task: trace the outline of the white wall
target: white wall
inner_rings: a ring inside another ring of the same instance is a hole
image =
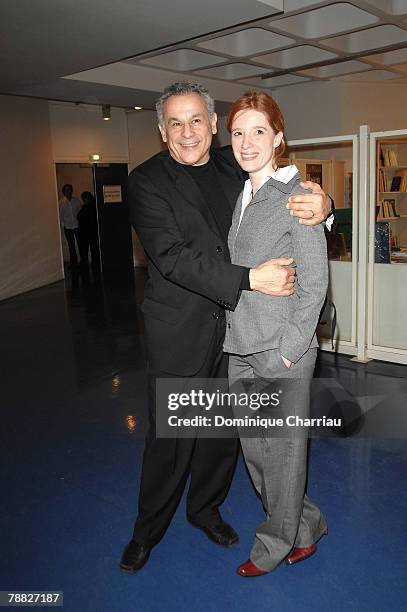
[[[288,139],[299,139],[350,134],[358,132],[360,125],[368,124],[373,131],[407,128],[407,85],[386,82],[376,83],[346,82],[313,82],[306,84],[296,85],[279,89],[273,94],[280,106],[284,115]]]
[[[61,102],[50,102],[49,107],[54,161],[65,162],[89,162],[89,155],[98,152],[101,156],[101,161],[123,163],[127,163],[129,158],[126,114],[125,109],[111,108],[111,121],[103,121],[100,106],[96,106]]]
[[[337,135],[341,134],[342,125],[341,116],[341,84],[328,82],[320,83],[311,82],[279,89],[271,93],[281,107],[285,119],[286,135],[288,140]]]
[[[0,130],[1,134],[0,163],[2,178],[0,182],[0,300],[13,296],[56,281],[62,278],[59,235],[59,224],[56,203],[56,194],[48,109],[47,101],[8,96],[0,96]]]
[[[166,148],[161,138],[157,125],[157,117],[155,111],[144,110],[133,112],[127,114],[128,131],[129,161],[129,171],[130,171],[149,158],[163,149]],[[142,246],[133,228],[132,230],[133,254],[134,265],[137,267],[143,267],[147,265],[147,260]]]
[[[133,112],[127,114],[128,129],[129,171],[161,150],[166,147],[162,141],[157,124],[157,116],[155,111],[144,110]]]
[[[370,131],[394,130],[407,128],[407,85],[387,82],[376,84],[344,83],[342,89],[342,128],[348,132],[357,132],[360,125],[366,124],[370,126]]]

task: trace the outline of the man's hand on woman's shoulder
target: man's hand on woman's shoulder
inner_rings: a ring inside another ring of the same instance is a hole
[[[299,223],[310,226],[314,226],[324,222],[331,212],[332,206],[330,197],[326,195],[319,184],[309,181],[301,182],[302,188],[312,189],[312,193],[308,193],[290,196],[287,206],[290,210],[290,214],[299,218]]]

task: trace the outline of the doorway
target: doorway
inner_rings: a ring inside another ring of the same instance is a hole
[[[94,176],[93,169],[91,164],[75,163],[56,163],[56,176],[58,196],[58,207],[63,197],[62,189],[66,185],[72,185],[73,189],[73,198],[80,200],[81,193],[86,192],[94,193]],[[66,272],[69,267],[71,258],[63,226],[60,221],[60,237],[62,248],[62,252],[63,266],[66,277]],[[74,246],[77,253],[77,258],[79,262],[79,245],[75,235],[75,242]]]
[[[65,184],[73,185],[73,197],[80,200],[82,206],[81,194],[86,193],[91,194],[95,199],[97,248],[89,251],[92,269],[99,269],[106,276],[122,276],[133,272],[133,249],[127,199],[127,187],[128,169],[127,164],[56,163],[56,176],[59,202],[63,196],[62,191]],[[70,254],[64,229],[60,224],[63,265],[65,271],[69,268]],[[79,227],[78,240],[75,246],[79,261],[81,227]],[[85,243],[86,260],[88,256],[88,251]]]

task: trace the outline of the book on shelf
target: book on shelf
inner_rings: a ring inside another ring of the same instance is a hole
[[[378,184],[379,192],[389,193],[390,192],[407,192],[407,172],[405,169],[402,174],[399,172],[391,177],[392,176],[387,176],[383,169],[384,168],[379,168],[378,180]]]
[[[407,263],[407,253],[403,251],[394,251],[396,252],[391,253],[391,262],[400,263]]]
[[[391,190],[391,186],[392,182],[391,177],[387,176],[385,172],[384,173],[383,168],[379,168],[379,192],[390,192]]]
[[[379,169],[378,181],[379,185],[378,184],[379,190],[379,192],[384,192],[385,190],[385,179],[384,172],[382,168]]]
[[[389,166],[397,166],[398,164],[397,156],[394,150],[389,149],[388,151],[390,162]]]
[[[395,151],[391,149],[385,149],[381,148],[380,153],[380,160],[383,165],[387,167],[393,167],[398,166],[398,164],[397,155]]]
[[[376,220],[379,221],[389,219],[394,219],[399,217],[399,214],[397,213],[395,200],[384,200],[379,202],[378,206],[376,208]]]
[[[398,175],[397,175],[392,178],[392,180],[390,190],[390,191],[394,191],[397,192],[401,191],[402,176]]]

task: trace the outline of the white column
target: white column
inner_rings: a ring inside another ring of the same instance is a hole
[[[367,285],[368,263],[368,242],[369,220],[368,193],[369,195],[369,126],[361,125],[359,135],[359,205],[358,210],[359,214],[358,235],[358,250],[357,254],[358,262],[357,289],[357,355],[353,360],[365,363],[370,360],[367,357],[366,347],[367,343],[366,315],[367,307]]]

